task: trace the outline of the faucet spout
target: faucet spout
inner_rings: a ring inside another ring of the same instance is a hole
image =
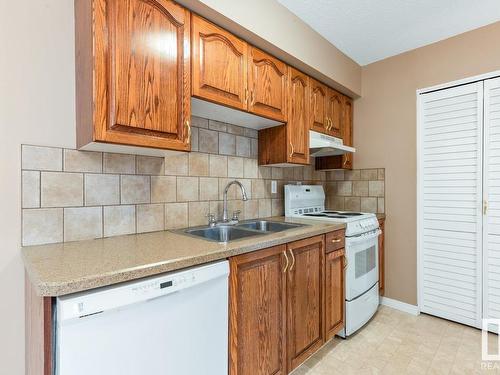
[[[230,187],[234,184],[236,184],[240,189],[243,201],[247,201],[248,199],[245,188],[244,187],[241,182],[237,181],[238,180],[233,180],[227,184],[224,190],[223,197],[223,210],[222,221],[224,222],[228,222],[227,201],[227,194]]]

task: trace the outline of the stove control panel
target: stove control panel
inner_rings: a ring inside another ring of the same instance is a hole
[[[349,222],[346,229],[346,236],[349,236],[361,233],[372,231],[378,228],[379,224],[377,219],[375,215],[372,216],[374,217],[370,217],[355,221]]]

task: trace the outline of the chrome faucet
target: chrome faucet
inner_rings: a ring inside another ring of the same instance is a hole
[[[248,200],[244,186],[239,181],[235,180],[233,180],[227,184],[224,190],[223,197],[223,207],[222,222],[225,223],[229,222],[227,208],[227,195],[228,191],[231,186],[231,185],[236,184],[240,187],[243,202]],[[236,216],[236,222],[237,220],[237,215],[233,215],[233,219],[234,221]]]

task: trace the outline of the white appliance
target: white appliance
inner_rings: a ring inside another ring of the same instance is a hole
[[[500,77],[484,80],[472,78],[468,84],[452,82],[447,88],[433,88],[419,93],[418,98],[418,254],[418,286],[420,311],[478,328],[482,327],[482,318],[500,319]],[[497,333],[499,327],[491,325],[489,329]]]
[[[327,156],[340,155],[350,152],[355,152],[355,148],[348,146],[343,144],[343,139],[338,138],[313,131],[309,131],[310,152],[310,156],[313,157]]]
[[[91,291],[57,298],[56,321],[56,354],[55,373],[59,375],[129,375],[146,374],[157,375],[164,374],[187,375],[198,374],[203,375],[228,374],[228,282],[229,268],[227,260],[191,269]]]
[[[377,310],[379,304],[378,263],[378,237],[381,233],[376,214],[325,210],[325,195],[322,185],[285,185],[285,216],[311,220],[331,221],[346,224],[345,239],[346,268],[345,273],[345,306],[346,320],[345,329],[338,333],[341,337],[349,336],[367,323]]]

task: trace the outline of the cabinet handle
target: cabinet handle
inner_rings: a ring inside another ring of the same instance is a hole
[[[187,143],[189,144],[191,140],[191,130],[190,121],[188,120],[186,120],[185,125],[187,129]]]
[[[346,257],[344,255],[344,269],[346,269],[348,265],[348,261]]]
[[[330,131],[332,124],[331,120],[332,119],[328,118],[328,125],[327,130]]]
[[[251,105],[253,105],[255,101],[254,91],[252,89],[251,94]]]
[[[291,141],[290,140],[290,145],[291,149],[289,157],[291,158],[293,156],[294,152],[294,147]]]
[[[348,162],[349,161],[347,156],[345,156],[344,159],[343,165],[344,167],[347,166]]]
[[[286,249],[285,251],[284,249],[283,254],[285,256],[286,262],[284,270],[283,268],[283,272],[284,274],[287,270],[289,264],[289,260],[287,255],[286,253]]]
[[[245,88],[245,100],[244,100],[247,105],[248,102],[248,90],[249,89]]]
[[[293,251],[291,248],[289,251],[292,258],[292,264],[289,269],[289,271],[293,271],[292,270],[295,264],[295,258],[293,252]]]
[[[339,243],[343,240],[341,238],[337,238],[330,241],[333,243]]]

